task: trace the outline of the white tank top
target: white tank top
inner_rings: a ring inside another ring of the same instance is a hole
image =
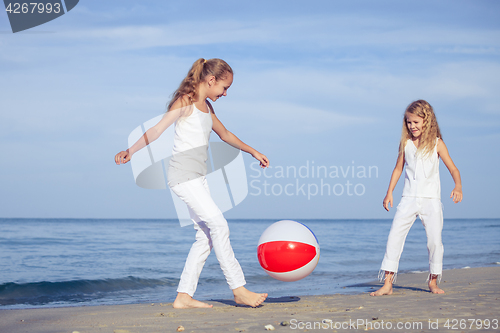
[[[405,180],[403,192],[403,196],[411,197],[432,198],[441,198],[439,168],[439,158],[437,152],[437,145],[439,138],[436,141],[436,145],[431,153],[424,157],[422,157],[422,153],[417,151],[417,149],[412,140],[408,139],[405,148]]]
[[[206,162],[208,158],[208,152],[209,138],[213,125],[211,112],[207,113],[201,111],[192,104],[192,111],[189,116],[180,118],[175,122],[175,129],[174,144],[171,158],[169,164],[168,174],[167,174],[169,186],[173,186],[186,181],[206,175],[207,171],[207,167]]]

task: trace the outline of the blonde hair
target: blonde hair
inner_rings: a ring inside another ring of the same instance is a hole
[[[411,103],[406,109],[404,114],[402,132],[399,150],[399,155],[403,154],[408,139],[412,139],[412,133],[408,130],[407,121],[407,115],[412,114],[423,118],[423,125],[422,132],[419,143],[418,152],[421,152],[425,156],[432,152],[436,144],[437,137],[442,140],[442,137],[433,108],[429,103],[424,100],[418,100]]]
[[[196,60],[189,71],[187,75],[181,83],[178,89],[173,94],[173,96],[168,106],[167,110],[169,110],[175,102],[178,99],[184,96],[188,96],[191,104],[198,99],[198,85],[210,76],[214,76],[216,80],[223,79],[227,76],[228,73],[233,74],[233,70],[224,60],[215,58],[207,60],[201,58]]]

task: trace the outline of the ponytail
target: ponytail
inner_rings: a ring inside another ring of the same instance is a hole
[[[183,96],[188,96],[191,105],[193,103],[198,100],[198,85],[210,76],[214,76],[216,80],[223,79],[227,76],[228,73],[233,74],[232,68],[223,60],[215,58],[208,60],[201,58],[196,60],[189,71],[187,75],[181,83],[178,89],[173,93],[173,97],[168,105],[168,111],[176,101]]]

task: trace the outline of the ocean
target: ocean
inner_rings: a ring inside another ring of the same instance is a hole
[[[190,226],[181,228],[177,220],[77,219],[20,219],[2,218],[0,222],[0,309],[147,303],[172,302],[176,295],[176,289],[186,256],[194,240],[195,230]],[[297,282],[282,282],[269,277],[259,265],[256,252],[258,240],[263,231],[276,220],[241,220],[229,220],[233,248],[245,274],[248,289],[258,292],[266,292],[273,297],[367,292],[368,288],[362,284],[376,279],[385,250],[385,245],[392,220],[296,220],[306,225],[316,234],[321,250],[319,263],[311,275]],[[445,219],[443,233],[444,253],[444,269],[491,266],[500,264],[500,219]],[[427,272],[428,262],[425,231],[418,218],[408,236],[400,264],[400,273]],[[212,252],[203,270],[195,298],[206,301],[232,299],[232,294],[227,285],[214,253]]]

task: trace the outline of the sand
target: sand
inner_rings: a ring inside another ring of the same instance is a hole
[[[376,282],[354,286],[363,288],[368,292],[356,295],[296,296],[270,298],[259,308],[236,307],[231,298],[207,301],[215,306],[211,309],[174,310],[171,303],[166,303],[31,309],[13,310],[0,310],[0,333],[32,332],[111,332],[115,333],[150,332],[175,332],[181,324],[187,332],[264,332],[266,325],[273,325],[276,331],[354,331],[443,332],[500,331],[500,267],[487,267],[483,268],[445,270],[440,286],[446,293],[442,295],[428,293],[426,282],[426,273],[400,274],[392,296],[371,297],[367,294],[382,285]],[[282,321],[287,321],[289,326],[280,326]],[[490,330],[483,329],[489,323]]]

